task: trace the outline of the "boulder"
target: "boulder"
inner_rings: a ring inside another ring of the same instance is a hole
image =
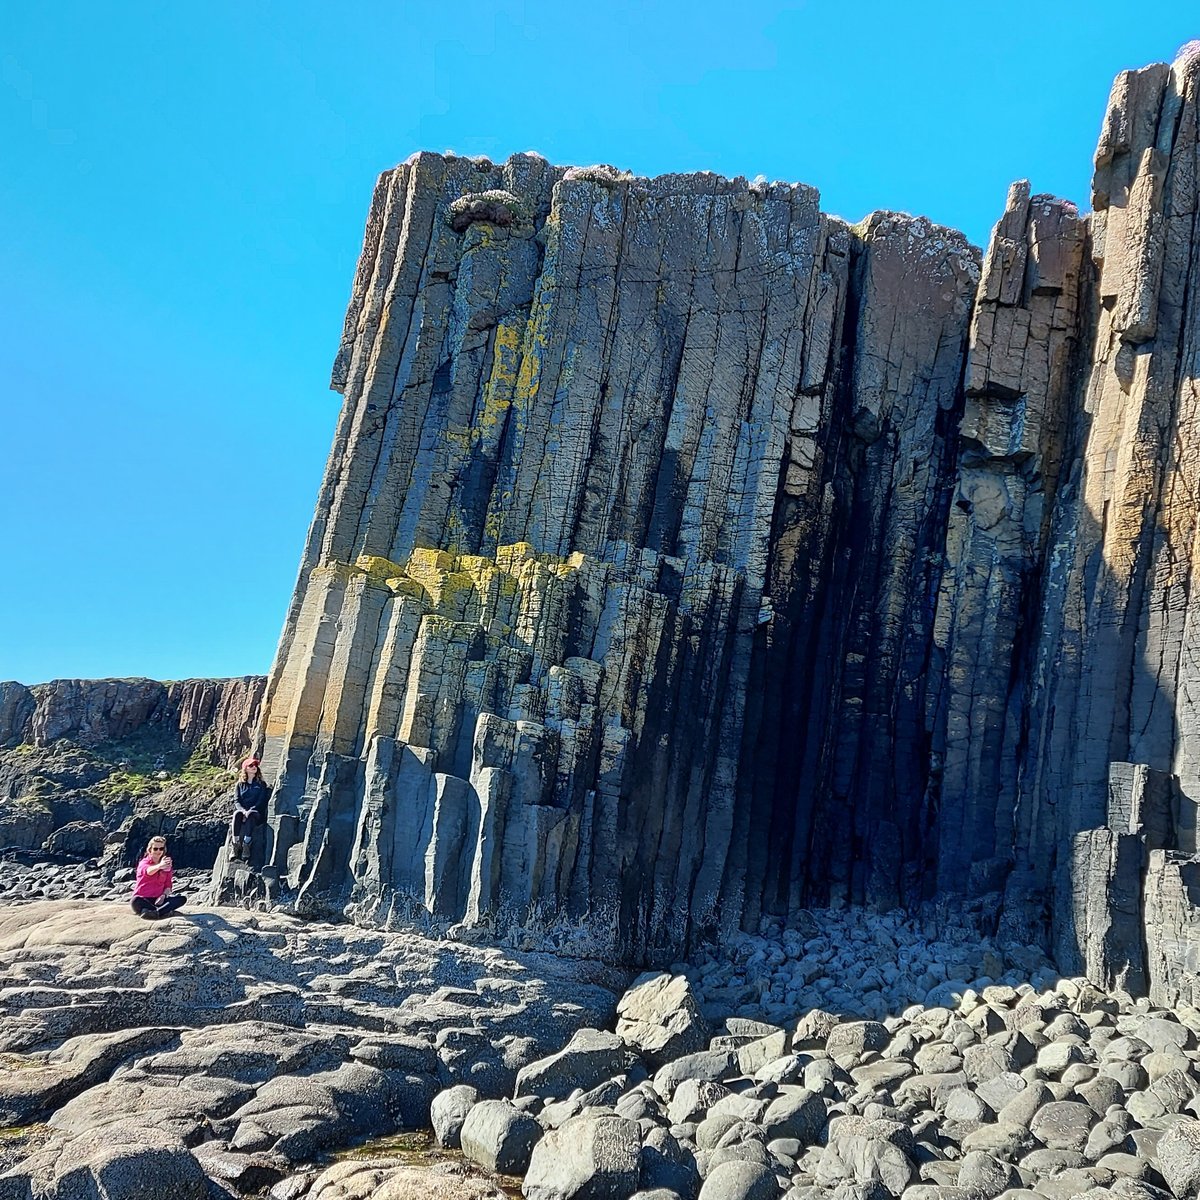
[[[666,1096],[672,1095],[681,1082],[689,1078],[700,1081],[718,1081],[731,1078],[738,1073],[736,1052],[731,1050],[707,1050],[679,1058],[661,1067],[655,1074],[653,1079],[654,1085],[659,1094]]]
[[[825,1187],[847,1181],[860,1184],[874,1182],[882,1183],[894,1196],[899,1196],[913,1179],[915,1169],[910,1157],[914,1145],[911,1133],[904,1124],[890,1119],[870,1119],[846,1114],[829,1121],[827,1144],[816,1173],[816,1182]]]
[[[461,1126],[460,1141],[462,1152],[468,1160],[488,1171],[512,1175],[524,1174],[530,1164],[531,1156],[543,1133],[542,1127],[534,1117],[517,1109],[508,1100],[485,1100],[473,1105]]]
[[[700,1187],[700,1178],[693,1150],[682,1145],[667,1129],[657,1126],[646,1133],[640,1152],[640,1187],[648,1189],[669,1188],[684,1200],[694,1200]]]
[[[705,1049],[708,1033],[689,981],[685,976],[651,972],[640,975],[618,1001],[616,1034],[636,1049],[649,1065],[656,1068],[673,1059]]]
[[[849,1061],[857,1063],[866,1051],[882,1051],[887,1045],[891,1037],[887,1029],[880,1021],[859,1021],[839,1024],[829,1032],[825,1047],[826,1054],[843,1066]]]
[[[792,1037],[792,1050],[799,1051],[819,1049],[824,1050],[830,1034],[840,1023],[839,1018],[832,1013],[816,1008],[809,1011],[798,1021]]]
[[[1053,1101],[1038,1109],[1029,1125],[1030,1130],[1048,1149],[1082,1151],[1087,1142],[1090,1129],[1096,1122],[1096,1113],[1088,1105],[1075,1101]]]
[[[1020,1177],[1016,1169],[1010,1164],[981,1151],[968,1152],[962,1159],[956,1185],[977,1200],[989,1200],[1009,1188],[1020,1186]]]
[[[761,1121],[765,1134],[765,1140],[784,1138],[794,1139],[806,1146],[814,1144],[825,1125],[827,1117],[825,1105],[819,1096],[803,1088],[790,1087],[768,1104]]]
[[[638,1053],[615,1034],[588,1028],[578,1029],[564,1049],[530,1063],[517,1072],[515,1096],[536,1095],[545,1100],[566,1098],[576,1087],[588,1090],[627,1070],[638,1061]]]
[[[706,1177],[699,1193],[699,1200],[774,1200],[779,1194],[779,1188],[773,1171],[765,1165],[741,1160],[730,1160],[721,1163],[713,1168]]]
[[[547,1133],[535,1146],[522,1187],[522,1194],[529,1200],[624,1200],[638,1188],[641,1162],[640,1130],[636,1123],[614,1115],[593,1116],[584,1114],[570,1119],[560,1127]]]
[[[446,1149],[459,1149],[461,1145],[460,1137],[463,1123],[478,1099],[477,1089],[469,1085],[456,1085],[438,1093],[431,1102],[430,1119],[437,1144]]]
[[[1200,1121],[1187,1119],[1176,1123],[1162,1135],[1157,1148],[1158,1168],[1177,1200],[1198,1200],[1200,1196]]]

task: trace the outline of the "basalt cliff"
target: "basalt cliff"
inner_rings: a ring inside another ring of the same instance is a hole
[[[587,923],[620,952],[648,961],[771,915],[836,904],[935,909],[1052,946],[1061,969],[1196,1003],[1200,937],[1196,810],[1200,789],[1200,608],[1189,598],[1200,547],[1200,263],[1197,213],[1199,46],[1175,61],[1121,74],[1112,90],[1096,153],[1091,214],[1015,183],[985,254],[924,218],[878,212],[855,226],[822,212],[814,188],[695,174],[636,179],[606,167],[560,169],[531,154],[493,162],[420,153],[378,180],[332,382],[346,399],[267,693],[261,745],[273,795],[266,858],[304,903],[341,907],[377,923],[415,903],[445,921],[488,927],[512,918]]]

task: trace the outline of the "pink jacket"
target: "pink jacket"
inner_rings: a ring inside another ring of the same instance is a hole
[[[157,899],[170,890],[173,884],[173,871],[169,868],[148,875],[147,868],[154,864],[149,854],[139,862],[136,872],[136,880],[133,896],[150,899]]]

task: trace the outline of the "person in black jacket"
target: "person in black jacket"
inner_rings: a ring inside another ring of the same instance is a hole
[[[236,787],[232,825],[232,861],[249,860],[253,833],[255,828],[266,819],[270,788],[262,778],[258,758],[250,757],[242,762],[240,777]]]

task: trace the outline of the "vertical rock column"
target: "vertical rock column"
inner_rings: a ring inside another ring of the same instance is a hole
[[[1031,194],[1028,182],[1011,187],[1004,215],[992,232],[972,317],[963,416],[959,430],[957,478],[946,530],[946,569],[939,592],[935,655],[931,662],[934,740],[930,798],[938,817],[937,887],[974,896],[999,890],[1011,861],[1019,760],[1030,693],[1035,621],[1052,512],[1076,387],[1083,310],[1081,271],[1088,226],[1066,202]]]
[[[1200,342],[1200,240],[1197,236],[1197,91],[1200,57],[1121,74],[1114,86],[1096,157],[1091,244],[1098,300],[1082,409],[1077,416],[1078,457],[1062,485],[1052,533],[1033,676],[1041,691],[1032,703],[1016,836],[1019,857],[1039,880],[1053,878],[1075,833],[1104,824],[1110,762],[1131,761],[1177,775],[1187,804],[1200,795],[1195,739],[1196,606],[1189,603],[1197,557]],[[1062,887],[1055,915],[1055,947],[1062,969],[1077,967],[1082,950]]]
[[[796,401],[791,455],[776,516],[768,619],[757,642],[757,708],[747,732],[741,777],[749,826],[748,919],[760,909],[784,914],[814,902],[845,901],[891,906],[918,898],[931,842],[922,813],[929,767],[925,711],[936,593],[941,574],[946,510],[955,462],[954,431],[961,412],[961,384],[971,304],[979,279],[977,253],[961,235],[913,218],[880,213],[847,233],[844,280],[827,269],[827,294],[835,285],[848,294],[846,322],[833,367]]]

